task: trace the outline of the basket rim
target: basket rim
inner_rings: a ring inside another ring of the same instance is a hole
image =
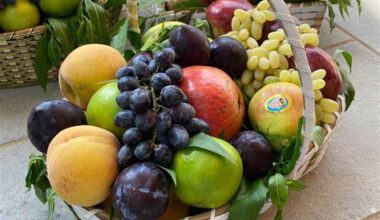
[[[15,38],[23,37],[27,37],[35,35],[39,35],[45,32],[45,26],[44,24],[40,24],[42,25],[35,26],[31,28],[24,29],[16,31],[0,33],[0,41],[7,40],[11,40]]]

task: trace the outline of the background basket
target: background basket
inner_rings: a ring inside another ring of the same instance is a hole
[[[332,135],[334,130],[341,121],[343,109],[345,108],[345,102],[344,97],[340,95],[337,100],[340,104],[340,109],[335,114],[337,121],[332,125],[324,125],[324,129],[326,136],[321,147],[312,141],[312,133],[315,125],[314,118],[315,116],[314,95],[311,74],[303,44],[300,39],[300,36],[289,11],[292,7],[293,4],[287,5],[281,0],[267,0],[271,3],[272,9],[276,12],[277,19],[281,20],[284,29],[287,35],[289,44],[291,45],[293,51],[296,67],[300,74],[302,89],[304,100],[304,123],[302,133],[303,139],[300,157],[292,173],[287,177],[298,180],[312,170],[319,164],[327,149],[329,140]],[[224,206],[196,216],[186,217],[185,220],[204,220],[211,219],[226,220],[228,217],[228,211],[229,205]],[[75,212],[83,219],[94,219],[109,220],[108,215],[105,211],[97,208],[90,208],[74,207]],[[137,17],[135,13],[137,8],[137,0],[128,0],[128,15],[131,21],[131,25],[136,22]],[[265,212],[271,205],[271,203],[267,202],[262,209],[261,213]]]
[[[327,5],[326,2],[322,1],[311,1],[313,2],[297,3],[288,3],[289,13],[298,18],[302,23],[306,23],[320,31],[320,30],[325,13],[327,9]]]
[[[34,85],[38,84],[34,69],[34,53],[36,44],[43,34],[45,29],[43,25],[32,28],[14,32],[0,33],[0,89],[20,87]],[[316,1],[315,2],[299,3],[289,3],[288,6],[291,14],[297,17],[301,22],[310,24],[313,27],[319,31],[321,26],[323,17],[327,7],[326,2]],[[57,80],[57,71],[53,69],[48,72],[48,80],[51,81]]]
[[[45,26],[41,25],[30,29],[26,29],[14,32],[9,32],[0,34],[0,89],[7,88],[12,88],[33,85],[38,84],[34,69],[34,59],[35,47],[45,30]],[[52,81],[57,79],[57,72],[54,70],[50,70],[48,74],[48,80]]]

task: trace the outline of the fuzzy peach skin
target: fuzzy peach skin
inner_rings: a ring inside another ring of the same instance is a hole
[[[116,50],[110,46],[98,44],[89,44],[80,47],[71,52],[61,65],[59,72],[59,85],[63,96],[70,101],[84,109],[86,109],[88,102],[93,94],[104,85],[110,82],[110,80],[116,79],[115,75],[117,70],[126,64],[124,57]]]
[[[93,206],[100,203],[106,199],[109,195],[111,187],[119,174],[119,170],[117,162],[117,156],[120,145],[119,141],[113,134],[106,130],[94,126],[84,125],[64,129],[51,141],[47,154],[47,171],[49,180],[54,191],[65,201],[70,204],[86,207]]]

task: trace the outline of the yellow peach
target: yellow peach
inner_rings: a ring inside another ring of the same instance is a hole
[[[110,80],[116,79],[115,74],[118,69],[127,64],[123,56],[116,50],[110,46],[98,44],[89,44],[80,47],[71,52],[64,61],[61,66],[59,72],[59,83],[61,91],[64,97],[84,109],[86,109],[88,102],[93,94],[104,85],[110,82]]]
[[[79,206],[88,207],[98,204],[105,200],[109,196],[111,187],[118,175],[119,171],[117,160],[117,156],[120,144],[117,138],[110,132],[104,129],[93,126],[84,125],[64,129],[50,143],[47,154],[47,171],[49,180],[54,191],[65,201],[70,204]]]

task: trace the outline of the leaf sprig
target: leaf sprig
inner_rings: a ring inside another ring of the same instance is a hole
[[[46,159],[45,155],[39,155],[31,154],[29,158],[29,162],[27,175],[25,181],[27,190],[29,190],[33,187],[36,195],[39,200],[44,204],[48,203],[49,216],[49,220],[53,220],[54,218],[55,199],[56,195],[54,191],[51,187],[50,183],[47,176]]]
[[[59,66],[62,59],[66,56],[79,45],[94,43],[108,44],[110,39],[107,29],[107,14],[104,8],[100,4],[92,2],[91,0],[82,0],[74,16],[65,19],[51,18],[48,19],[45,25],[46,29],[42,37],[37,43],[35,54],[34,65],[37,78],[42,88],[46,91],[47,81],[47,73],[51,68]]]

